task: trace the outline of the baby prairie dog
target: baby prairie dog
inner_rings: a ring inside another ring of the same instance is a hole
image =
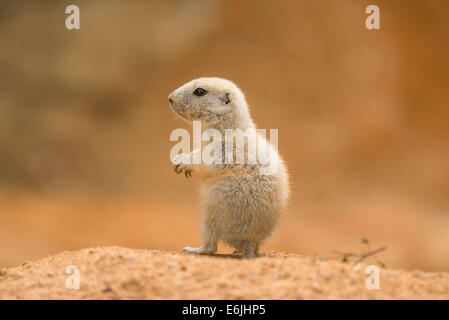
[[[218,78],[200,78],[189,82],[169,94],[169,104],[174,112],[188,122],[201,121],[201,128],[205,131],[211,131],[223,139],[213,138],[213,150],[212,161],[200,161],[191,161],[202,152],[194,149],[190,154],[179,154],[172,159],[176,173],[184,172],[186,178],[197,173],[202,179],[202,189],[203,213],[201,225],[203,244],[200,248],[185,247],[183,251],[205,254],[215,253],[220,240],[234,248],[245,257],[249,258],[257,256],[260,245],[274,230],[287,201],[289,193],[289,184],[286,168],[276,149],[266,139],[264,135],[259,134],[251,117],[243,94],[233,82]],[[253,141],[257,141],[257,150],[265,150],[261,156],[258,152],[256,161],[250,161],[250,150],[255,150]]]

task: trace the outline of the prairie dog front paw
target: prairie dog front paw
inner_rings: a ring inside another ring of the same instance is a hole
[[[186,177],[187,178],[191,177],[192,173],[191,164],[190,166],[191,160],[190,154],[178,154],[173,158],[172,162],[174,166],[174,171],[178,174],[182,173],[184,170],[184,173]]]

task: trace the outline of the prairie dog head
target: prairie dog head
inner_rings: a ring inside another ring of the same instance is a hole
[[[189,121],[200,120],[206,127],[223,128],[248,128],[253,126],[252,122],[244,96],[238,87],[232,82],[228,80],[217,78],[198,78],[187,83],[172,92],[169,96],[169,103],[173,111],[182,118]]]

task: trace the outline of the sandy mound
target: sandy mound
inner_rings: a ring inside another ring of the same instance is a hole
[[[26,262],[20,267],[0,270],[0,298],[7,299],[201,299],[387,299],[395,298],[408,299],[449,298],[449,273],[426,273],[418,271],[380,270],[380,289],[367,289],[365,283],[368,276],[365,272],[366,265],[354,266],[336,261],[328,261],[286,253],[278,253],[272,252],[253,260],[246,260],[228,256],[199,256],[154,250],[141,250],[116,247],[99,247],[70,252],[64,252],[32,262]],[[71,264],[79,269],[79,289],[66,289],[66,281],[69,285],[77,285],[72,280],[76,272],[69,268]],[[66,270],[72,273],[66,275]]]

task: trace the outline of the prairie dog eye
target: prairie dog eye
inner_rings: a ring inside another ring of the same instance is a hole
[[[193,93],[197,96],[202,96],[206,94],[208,92],[205,89],[201,88],[197,88]]]

